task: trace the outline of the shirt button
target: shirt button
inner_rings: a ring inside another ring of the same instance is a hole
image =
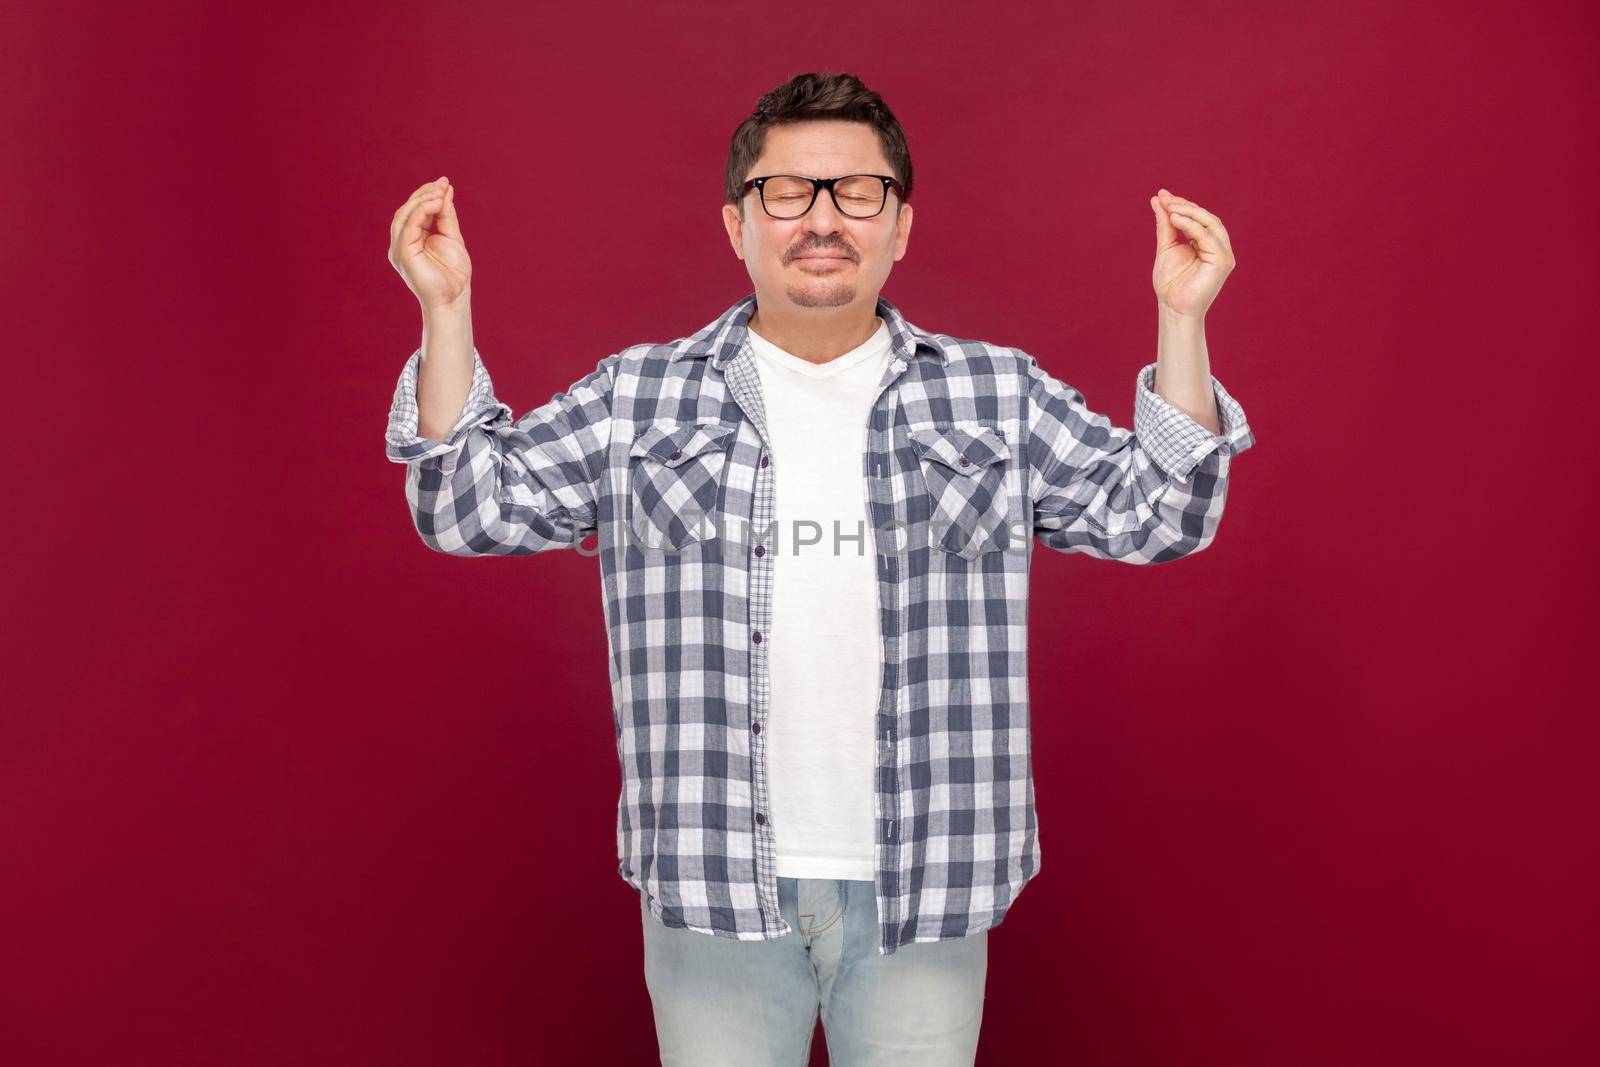
[[[752,640],[756,643],[760,643],[762,639],[761,633],[758,631],[753,632]]]
[[[764,468],[768,466],[769,462],[769,457],[766,455],[762,455],[760,462],[760,466]]]
[[[965,467],[970,465],[970,461],[967,457],[963,456],[959,459],[960,466]]]
[[[754,554],[759,557],[764,555],[765,551],[764,545],[757,545],[754,550]]]
[[[669,458],[675,460],[681,458],[681,451],[675,451],[670,454]]]
[[[758,812],[755,816],[755,821],[759,824],[764,824],[766,820],[764,814]]]
[[[751,727],[753,733],[758,734],[761,732],[761,727],[759,722],[754,722]]]

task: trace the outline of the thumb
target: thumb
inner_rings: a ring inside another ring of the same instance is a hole
[[[436,230],[440,235],[460,240],[461,236],[458,219],[454,205],[454,185],[450,184],[446,188],[445,195],[436,219]]]
[[[1176,229],[1171,222],[1167,212],[1161,207],[1158,197],[1152,196],[1149,202],[1155,214],[1156,228],[1156,248],[1158,253],[1178,240]]]

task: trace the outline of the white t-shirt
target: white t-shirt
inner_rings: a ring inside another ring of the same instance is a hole
[[[823,364],[814,364],[779,348],[750,330],[748,335],[762,387],[775,478],[772,618],[769,651],[771,694],[767,738],[770,803],[779,877],[873,880],[875,871],[874,828],[875,723],[882,664],[875,551],[867,512],[864,455],[869,414],[890,357],[891,338],[881,315],[877,331],[864,344]]]

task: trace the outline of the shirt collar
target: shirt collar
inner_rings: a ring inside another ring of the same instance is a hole
[[[711,356],[713,364],[718,370],[744,346],[748,329],[748,321],[756,307],[756,294],[752,292],[737,302],[716,319],[677,344],[670,358],[672,362],[688,357]],[[942,361],[948,361],[949,352],[926,332],[907,321],[892,303],[880,295],[877,299],[876,314],[886,321],[890,335],[892,351],[903,358],[910,358],[920,347],[929,350]]]

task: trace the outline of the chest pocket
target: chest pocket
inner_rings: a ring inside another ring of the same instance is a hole
[[[966,428],[951,425],[910,431],[909,440],[917,454],[932,506],[934,544],[941,550],[966,559],[1007,547],[1007,506],[1005,477],[1011,453],[1000,430],[972,423]]]
[[[719,423],[681,424],[655,422],[638,434],[630,448],[629,476],[630,528],[635,544],[645,549],[675,551],[699,541],[714,539],[721,533],[718,506],[722,477],[728,458],[728,447],[737,427]]]

